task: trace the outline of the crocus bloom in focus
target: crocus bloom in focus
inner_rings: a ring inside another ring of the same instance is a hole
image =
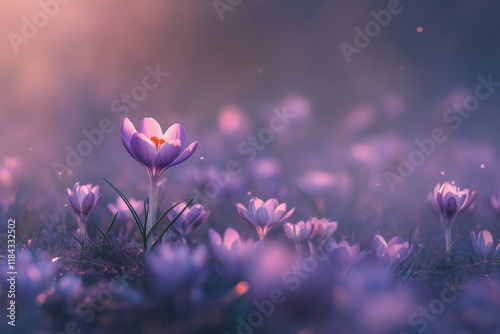
[[[405,260],[411,253],[413,249],[413,244],[410,248],[408,241],[404,241],[402,237],[398,236],[394,237],[387,243],[381,235],[377,233],[374,236],[372,240],[372,249],[373,253],[383,267],[384,267],[388,270],[392,270],[399,264]]]
[[[185,144],[185,132],[183,126],[177,123],[172,125],[163,133],[161,127],[155,119],[146,117],[140,124],[139,131],[137,131],[131,121],[127,118],[123,119],[121,125],[121,137],[123,145],[130,155],[144,166],[150,178],[149,209],[145,228],[148,250],[152,245],[152,237],[150,232],[156,221],[156,204],[155,197],[160,175],[168,168],[183,162],[191,156],[196,150],[198,143],[197,141],[190,144],[187,148],[183,149]]]
[[[500,243],[495,249],[493,238],[490,232],[485,230],[479,232],[477,236],[473,231],[470,232],[471,240],[473,248],[475,253],[480,256],[483,261],[484,261],[496,258],[500,253]]]
[[[185,132],[183,126],[177,123],[172,125],[163,133],[160,125],[155,119],[146,117],[141,121],[138,132],[129,119],[125,117],[122,121],[121,126],[121,136],[122,142],[128,153],[145,167],[150,176],[158,177],[168,168],[183,162],[191,156],[197,148],[198,143],[196,140],[183,150],[185,143]]]
[[[190,233],[196,232],[199,228],[208,218],[210,211],[204,210],[204,207],[200,204],[196,204],[190,208],[186,208],[182,214],[179,217],[174,224],[174,226],[183,239],[187,238]],[[170,221],[174,220],[181,211],[182,211],[183,207],[178,206],[166,215]]]
[[[449,252],[451,249],[451,228],[457,216],[468,208],[473,202],[475,198],[475,191],[472,192],[468,189],[460,190],[460,188],[448,182],[441,184],[438,183],[434,189],[433,196],[435,207],[438,212],[441,216],[441,221],[445,230],[446,251]]]
[[[286,212],[286,203],[279,204],[278,199],[270,199],[265,202],[257,197],[254,197],[250,199],[248,211],[241,203],[236,203],[237,214],[243,219],[253,225],[256,229],[260,239],[263,239],[270,230],[291,216],[296,208],[292,208],[290,211]]]
[[[68,188],[66,190],[69,202],[71,207],[74,211],[79,226],[81,239],[79,240],[83,242],[87,238],[86,225],[85,221],[92,211],[97,205],[100,201],[101,195],[99,192],[99,185],[93,186],[90,184],[82,185],[78,182],[74,185],[73,190]]]
[[[336,231],[338,227],[338,222],[329,220],[324,218],[320,219],[314,217],[309,220],[313,226],[313,231],[310,237],[312,239],[316,237],[320,240],[320,244],[324,242],[332,236]]]
[[[307,240],[311,234],[313,230],[313,225],[309,222],[300,221],[296,224],[288,223],[284,224],[284,231],[288,239],[294,242],[297,249],[300,251],[305,240]]]

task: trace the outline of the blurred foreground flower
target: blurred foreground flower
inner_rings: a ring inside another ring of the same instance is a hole
[[[80,242],[84,242],[88,238],[86,228],[86,220],[92,211],[97,205],[100,201],[101,195],[99,192],[99,185],[93,186],[90,184],[82,185],[78,182],[74,185],[73,190],[68,188],[66,190],[69,202],[74,212],[79,226],[80,236]]]
[[[153,284],[155,293],[168,296],[175,295],[179,295],[182,299],[186,294],[190,297],[194,297],[196,291],[193,291],[200,286],[205,276],[206,248],[200,245],[192,251],[185,245],[173,247],[173,246],[164,244],[159,247],[158,251],[148,254],[147,261],[148,266],[151,271]]]
[[[160,125],[155,119],[146,117],[140,124],[139,131],[137,131],[131,121],[126,117],[122,120],[121,127],[121,137],[123,145],[130,155],[144,166],[150,179],[149,209],[146,224],[147,248],[149,249],[152,245],[152,238],[150,237],[150,232],[156,221],[156,204],[155,197],[157,190],[157,184],[160,176],[165,170],[182,162],[189,158],[196,150],[198,143],[196,140],[183,150],[185,142],[185,132],[183,126],[177,123],[172,125],[163,133]]]
[[[404,241],[402,237],[398,236],[394,237],[387,243],[385,239],[378,233],[373,236],[372,242],[372,249],[373,253],[381,265],[388,270],[392,271],[396,266],[402,262],[412,253],[413,249],[413,244],[410,248],[408,241]]]
[[[186,208],[180,215],[182,209],[177,207],[173,209],[167,215],[170,221],[172,221],[180,214],[174,225],[174,226],[180,235],[184,240],[187,238],[190,233],[195,233],[208,218],[210,211],[205,210],[201,204],[196,204],[190,208]]]
[[[241,203],[236,203],[237,214],[243,219],[253,225],[256,229],[260,239],[263,239],[270,230],[291,216],[296,208],[292,208],[290,211],[286,212],[286,203],[279,204],[278,199],[270,199],[265,202],[257,197],[254,197],[250,199],[248,211]]]
[[[363,260],[367,257],[368,253],[367,251],[360,252],[360,247],[358,243],[351,245],[345,240],[343,240],[338,244],[332,236],[327,241],[326,246],[330,261],[331,264],[340,268],[347,269],[349,268],[351,264],[359,262]]]
[[[307,240],[313,231],[313,225],[309,222],[300,221],[296,224],[288,223],[284,224],[284,231],[288,239],[295,243],[296,248],[300,252],[302,248],[304,241]]]
[[[217,232],[212,229],[209,230],[209,242],[212,250],[216,257],[223,265],[227,273],[233,276],[237,276],[243,269],[247,269],[248,262],[254,257],[260,245],[260,243],[250,239],[246,241],[240,239],[239,233],[229,226],[226,230],[222,238]]]
[[[446,251],[448,254],[451,249],[451,229],[454,222],[458,215],[466,210],[474,201],[476,193],[468,189],[460,190],[460,188],[448,182],[444,182],[442,185],[438,183],[435,187],[433,193],[434,205],[441,217],[441,222],[445,230]]]
[[[480,256],[483,261],[494,259],[500,254],[500,244],[498,244],[496,248],[494,243],[493,238],[490,232],[485,230],[479,232],[477,236],[476,236],[475,232],[471,231],[470,233],[472,245],[475,253]]]

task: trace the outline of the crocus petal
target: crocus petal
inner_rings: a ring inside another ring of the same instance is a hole
[[[84,216],[88,216],[93,208],[95,201],[95,196],[93,193],[89,193],[84,199],[82,202],[81,207],[81,212]]]
[[[238,232],[234,229],[230,227],[228,228],[227,228],[224,234],[223,241],[224,245],[229,249],[231,248],[231,246],[234,242],[239,240],[239,236]]]
[[[185,142],[185,132],[184,128],[181,124],[177,123],[175,123],[168,128],[162,136],[162,140],[163,139],[167,142],[170,140],[180,140],[181,144],[181,147]]]
[[[163,134],[161,127],[157,121],[154,118],[146,117],[140,122],[139,132],[144,134],[146,137],[151,138],[153,137],[162,138]]]
[[[213,229],[209,229],[209,232],[208,230],[210,244],[213,246],[220,245],[222,242],[221,236],[214,230]]]
[[[186,160],[192,155],[193,155],[197,148],[198,144],[198,142],[196,141],[192,143],[191,143],[170,165],[169,167],[171,167],[181,163]]]
[[[157,152],[155,147],[149,138],[147,138],[143,133],[137,133],[132,136],[131,147],[137,159],[145,166],[150,168],[154,167],[154,164]]]
[[[268,225],[269,219],[269,215],[266,208],[264,207],[258,207],[255,214],[256,223],[260,226],[264,227]]]
[[[156,155],[155,162],[154,160],[155,167],[161,170],[162,169],[170,166],[173,161],[177,158],[180,152],[181,146],[179,140],[172,140],[162,144],[159,150]]]
[[[400,236],[395,236],[388,242],[387,247],[390,248],[397,244],[402,244],[404,241],[402,237]]]
[[[240,217],[250,223],[252,223],[252,218],[247,210],[241,203],[238,203],[234,206],[236,206],[237,212]]]
[[[470,233],[471,241],[473,248],[474,252],[477,254],[479,254],[478,246],[477,242],[478,243],[476,235],[472,230]]]
[[[132,137],[137,131],[133,124],[129,119],[125,117],[122,121],[121,124],[121,139],[124,146],[127,151],[130,155],[136,159],[137,159],[131,148],[131,141]]]

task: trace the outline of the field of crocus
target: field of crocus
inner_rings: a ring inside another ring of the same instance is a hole
[[[499,20],[500,2],[383,0],[378,1],[322,0],[99,1],[27,0],[0,2],[0,312],[0,334],[421,334],[500,334],[500,121]]]
[[[6,210],[8,221],[2,268],[2,296],[14,302],[7,302],[7,321],[2,332],[31,333],[426,333],[497,333],[500,329],[497,313],[500,301],[499,270],[500,246],[493,236],[499,232],[496,222],[499,210],[499,197],[490,197],[489,203],[478,203],[477,189],[461,188],[454,181],[438,183],[429,192],[427,198],[420,198],[422,223],[392,226],[390,216],[405,216],[400,210],[376,213],[376,207],[363,212],[369,216],[354,215],[347,221],[338,221],[322,215],[321,199],[328,206],[328,200],[300,191],[280,191],[280,198],[260,198],[258,194],[231,192],[210,210],[192,196],[167,205],[163,178],[171,169],[189,165],[201,143],[187,140],[197,136],[178,123],[163,127],[154,118],[146,117],[136,126],[126,117],[119,128],[123,148],[130,156],[130,162],[144,166],[145,177],[126,180],[132,183],[149,181],[149,191],[142,201],[130,198],[104,176],[99,185],[78,182],[65,190],[66,213],[43,219],[43,223],[30,225],[31,210],[15,202]],[[489,207],[491,219],[477,219],[476,207]],[[117,199],[104,206],[103,186]],[[308,202],[300,214],[288,202]],[[244,198],[243,203],[230,203],[232,197]],[[102,212],[108,210],[112,218],[106,221]],[[21,222],[30,228],[19,228]]]

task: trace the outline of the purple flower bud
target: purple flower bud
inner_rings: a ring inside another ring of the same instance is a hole
[[[479,232],[477,236],[476,236],[475,232],[471,231],[470,233],[472,245],[475,253],[480,256],[483,261],[490,260],[496,258],[500,253],[500,243],[495,249],[493,238],[490,232],[485,230]]]
[[[187,238],[189,234],[197,231],[200,227],[208,218],[210,211],[204,210],[204,207],[200,204],[196,204],[190,208],[186,208],[176,221],[174,224],[174,226],[182,238]],[[174,220],[184,207],[178,206],[166,215],[170,221]]]
[[[389,270],[393,270],[396,266],[402,262],[410,255],[413,250],[413,244],[410,248],[408,241],[403,241],[402,237],[398,236],[393,238],[387,243],[383,237],[379,234],[375,234],[372,240],[372,251],[375,256],[382,266]]]

